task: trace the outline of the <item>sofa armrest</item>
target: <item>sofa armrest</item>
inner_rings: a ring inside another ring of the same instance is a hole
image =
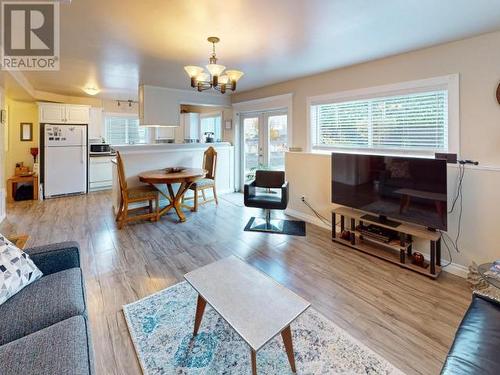
[[[80,267],[80,250],[77,242],[69,241],[71,242],[65,242],[52,244],[26,249],[25,251],[44,275],[47,275],[65,270],[71,268]]]

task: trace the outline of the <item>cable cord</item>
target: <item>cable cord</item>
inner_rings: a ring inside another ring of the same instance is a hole
[[[302,202],[313,212],[315,216],[323,222],[323,223],[329,225],[330,227],[332,223],[313,208],[305,199],[306,198],[302,198]]]
[[[452,262],[452,253],[450,247],[458,253],[460,253],[459,240],[460,240],[462,219],[463,207],[463,182],[465,174],[466,169],[464,164],[459,164],[459,172],[457,181],[457,187],[455,196],[453,199],[452,206],[448,213],[449,214],[453,213],[458,204],[458,208],[459,212],[458,217],[457,234],[455,238],[451,238],[449,234],[445,232],[441,231],[439,232],[442,234],[443,242],[447,249],[449,254],[450,259],[448,263],[444,267],[449,266]]]

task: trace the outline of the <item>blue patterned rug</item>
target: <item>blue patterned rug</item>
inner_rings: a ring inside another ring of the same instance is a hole
[[[250,355],[249,348],[228,324],[207,304],[199,332],[196,338],[192,337],[197,294],[188,283],[182,282],[155,294],[123,307],[125,317],[143,372],[148,375],[170,374],[197,375],[240,375],[251,374]],[[298,374],[371,374],[398,375],[402,373],[385,360],[357,341],[340,328],[313,309],[310,308],[291,325]],[[258,374],[292,374],[280,334],[261,349],[257,354]]]

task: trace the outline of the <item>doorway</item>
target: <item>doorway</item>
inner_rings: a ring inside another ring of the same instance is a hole
[[[256,113],[247,113],[241,115],[241,175],[242,187],[247,180],[252,180],[255,170],[260,169],[285,170],[285,153],[288,147],[288,115],[287,110],[276,110]]]

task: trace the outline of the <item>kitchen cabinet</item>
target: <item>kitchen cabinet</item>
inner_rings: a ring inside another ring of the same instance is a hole
[[[90,110],[90,116],[88,126],[88,135],[89,139],[92,138],[101,138],[105,136],[104,131],[104,120],[103,109],[98,107],[91,107]]]
[[[181,126],[184,132],[183,137],[185,139],[199,139],[200,137],[199,131],[200,125],[200,113],[182,113],[181,116]]]
[[[39,123],[66,124],[88,124],[90,115],[90,106],[84,105],[74,105],[54,103],[39,103]]]
[[[112,160],[115,156],[94,156],[89,158],[89,190],[93,191],[111,189],[112,183]]]

